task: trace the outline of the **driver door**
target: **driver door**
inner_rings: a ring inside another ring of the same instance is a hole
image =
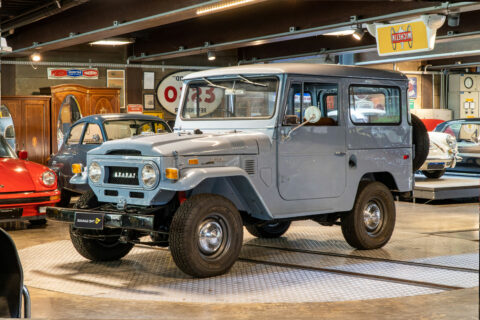
[[[278,140],[278,187],[281,197],[287,200],[298,200],[332,198],[338,197],[345,191],[346,177],[346,154],[345,123],[340,111],[340,83],[330,79],[326,82],[302,81],[291,82],[289,87],[284,116],[280,128],[280,132]],[[311,106],[319,107],[322,117],[316,124],[309,123],[301,127],[298,127],[303,121],[305,110]],[[291,131],[297,127],[295,131]]]

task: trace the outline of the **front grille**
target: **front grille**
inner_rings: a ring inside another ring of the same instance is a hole
[[[0,199],[0,205],[20,204],[27,203],[33,203],[46,202],[50,201],[50,197],[46,196],[48,197],[40,197],[22,198],[4,199]]]
[[[139,185],[138,174],[138,167],[107,167],[109,172],[108,177],[107,183],[111,184],[132,185]]]

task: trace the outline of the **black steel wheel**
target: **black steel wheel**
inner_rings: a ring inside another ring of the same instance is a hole
[[[437,179],[443,176],[446,171],[445,169],[441,170],[425,170],[421,171],[427,178],[436,179]]]
[[[341,217],[341,226],[343,235],[346,241],[353,247],[359,249],[376,249],[382,247],[388,242],[392,235],[394,229],[396,217],[394,199],[389,189],[383,184],[379,182],[362,182],[359,187],[353,210]]]
[[[120,259],[129,253],[133,246],[131,243],[123,243],[119,242],[119,236],[120,230],[114,229],[107,229],[100,231],[94,230],[76,229],[72,226],[70,229],[70,235],[72,243],[76,250],[84,257],[93,261],[112,261]],[[81,196],[74,206],[74,208],[85,209],[90,209],[98,207],[100,203],[91,189]]]
[[[243,225],[241,217],[234,204],[222,196],[210,194],[199,194],[191,197],[181,204],[174,216],[170,227],[169,238],[169,243],[173,259],[178,267],[187,274],[196,277],[207,277],[220,275],[226,273],[232,266],[237,259],[241,249],[243,238]]]
[[[281,237],[289,228],[292,222],[288,221],[279,221],[281,222],[276,222],[268,224],[263,224],[247,225],[246,228],[250,234],[256,237],[261,238],[276,238]]]

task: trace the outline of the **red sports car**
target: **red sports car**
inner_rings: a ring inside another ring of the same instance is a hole
[[[4,222],[17,220],[28,220],[32,224],[40,225],[46,223],[45,206],[52,206],[60,200],[60,193],[57,189],[57,178],[54,172],[45,166],[32,162],[26,160],[26,152],[21,150],[19,154],[20,160],[1,134],[0,137],[0,222]]]

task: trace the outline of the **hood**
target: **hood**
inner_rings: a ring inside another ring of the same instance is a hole
[[[35,184],[33,181],[28,169],[25,165],[25,161],[17,159],[11,158],[0,158],[0,193],[20,192],[35,191]]]
[[[190,155],[200,156],[207,155],[259,154],[259,146],[272,146],[268,136],[262,133],[255,133],[239,132],[241,133],[207,134],[179,133],[159,134],[147,136],[135,136],[131,138],[124,139],[106,142],[101,146],[90,151],[89,155],[95,154],[100,155],[108,154],[114,151],[119,154],[123,153],[120,151],[135,150],[145,156],[172,156],[173,152],[177,152],[179,156]]]

